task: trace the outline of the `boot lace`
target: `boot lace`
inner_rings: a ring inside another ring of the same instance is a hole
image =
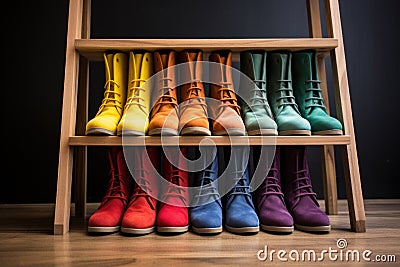
[[[156,207],[152,197],[148,194],[152,192],[151,188],[149,186],[149,181],[143,178],[147,176],[148,172],[145,170],[140,170],[136,172],[140,175],[135,176],[135,178],[136,184],[130,201],[129,206],[134,202],[140,197],[144,197],[146,200],[149,206],[155,211]]]
[[[282,190],[280,185],[278,176],[277,175],[278,169],[276,168],[270,168],[270,170],[266,178],[266,179],[261,188],[262,196],[263,201],[265,200],[266,196],[270,195],[274,195],[283,196]]]
[[[122,95],[114,90],[114,86],[118,87],[119,88],[120,87],[118,83],[116,81],[112,80],[107,80],[104,86],[105,91],[103,99],[96,116],[100,114],[102,110],[106,107],[114,107],[116,108],[118,113],[121,114],[122,107],[122,103],[115,97],[119,97]]]
[[[162,84],[162,85],[159,89],[159,95],[161,96],[156,104],[156,106],[167,104],[173,105],[175,109],[177,106],[177,100],[172,94],[171,96],[171,91],[175,88],[173,88],[170,86],[168,86],[168,82],[172,82],[173,80],[172,78],[164,77],[166,78],[161,78],[160,81]]]
[[[303,196],[311,196],[316,199],[316,193],[313,192],[311,183],[310,179],[308,175],[308,172],[305,168],[304,170],[300,170],[295,173],[297,178],[295,179],[291,182],[294,194],[294,199],[298,199]]]
[[[132,106],[137,106],[147,115],[148,115],[147,108],[145,104],[144,105],[145,100],[141,95],[140,91],[144,91],[147,90],[140,86],[133,86],[129,88],[129,91],[131,96],[127,98],[126,103],[124,109],[126,110]],[[129,82],[134,85],[138,82],[144,82],[147,80],[143,79],[134,79]]]
[[[181,182],[183,179],[180,175],[180,170],[178,169],[173,168],[172,173],[171,183],[168,187],[167,191],[164,195],[164,203],[167,203],[168,198],[171,197],[176,197],[182,200],[186,207],[187,201],[184,195],[186,193],[186,189],[180,186]]]
[[[234,90],[228,86],[233,84],[230,82],[225,82],[224,81],[220,82],[220,84],[221,88],[217,92],[221,94],[220,102],[221,101],[226,105],[222,105],[221,104],[220,109],[223,109],[228,106],[229,107],[236,111],[239,115],[240,111],[240,107],[237,103],[237,101],[236,97],[232,97],[236,95],[235,94]]]
[[[235,185],[230,194],[231,195],[245,195],[251,197],[250,190],[250,186],[248,185],[244,185],[246,184],[245,181],[244,172],[242,171],[235,171],[234,173],[236,178],[234,178]]]
[[[269,109],[269,105],[265,96],[267,92],[268,91],[264,88],[261,88],[264,86],[258,86],[258,85],[254,87],[256,88],[250,90],[252,93],[253,91],[253,97],[250,98],[251,105],[254,106],[261,106],[268,107]],[[267,84],[265,80],[258,80],[256,79],[252,81],[255,83]]]
[[[278,103],[279,101],[278,108],[279,108],[283,106],[293,106],[297,109],[298,106],[296,102],[295,103],[295,98],[293,94],[293,91],[291,83],[292,83],[292,80],[282,79],[277,81],[281,84],[281,87],[276,90],[280,93],[280,97],[277,98]],[[286,87],[285,85],[286,83]]]
[[[204,176],[201,178],[200,185],[198,192],[199,193],[194,196],[194,202],[198,204],[203,197],[205,199],[210,196],[215,200],[218,200],[220,197],[219,193],[217,189],[213,184],[213,179],[210,177],[216,172],[207,168],[204,172]]]
[[[308,93],[308,97],[305,99],[306,103],[306,108],[317,107],[324,108],[322,109],[326,110],[326,108],[324,104],[324,101],[322,97],[322,91],[319,87],[319,86],[314,87],[314,83],[315,84],[319,85],[321,82],[320,80],[308,80],[307,79],[306,84],[310,84],[310,87],[306,89],[306,93]]]
[[[107,191],[102,201],[102,205],[110,199],[120,199],[125,203],[126,203],[128,199],[126,193],[120,188],[126,186],[123,181],[125,180],[121,174],[117,174],[114,168],[111,168],[110,175],[111,177],[109,182]]]
[[[207,108],[207,106],[203,97],[199,97],[199,91],[200,91],[204,90],[198,86],[196,86],[197,84],[198,83],[202,81],[198,80],[193,80],[191,81],[191,85],[186,91],[186,92],[189,96],[188,95],[188,100],[182,103],[181,108],[183,110],[184,110],[189,106],[191,106],[195,104],[201,105],[205,111]],[[191,100],[195,100],[198,102],[196,103],[195,103]]]

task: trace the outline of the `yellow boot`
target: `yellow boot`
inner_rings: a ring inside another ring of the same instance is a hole
[[[153,75],[153,56],[151,52],[138,53],[130,52],[129,59],[129,81],[127,98],[122,117],[118,125],[117,132],[118,135],[144,135],[148,132],[150,106],[151,88],[150,84],[145,82]]]
[[[105,53],[104,56],[106,79],[104,97],[95,117],[88,122],[86,126],[86,135],[116,135],[117,131],[117,126],[121,118],[126,97],[128,69],[128,57],[126,54],[122,53],[109,54]]]

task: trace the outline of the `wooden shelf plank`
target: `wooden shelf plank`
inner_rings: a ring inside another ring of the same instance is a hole
[[[295,51],[309,49],[314,49],[321,52],[326,52],[335,49],[338,45],[338,40],[333,38],[293,38],[273,39],[258,38],[254,39],[75,39],[75,49],[83,56],[92,61],[102,61],[104,52],[113,50],[120,51],[128,51],[136,49],[153,51],[159,49],[173,49],[179,51],[186,49],[201,49],[206,52],[219,49],[229,49],[234,52],[238,52],[246,50],[255,50],[259,49],[270,50],[288,50]]]
[[[278,136],[276,137],[260,136],[191,136],[162,137],[146,136],[140,137],[130,136],[126,137],[110,136],[73,136],[69,138],[69,146],[118,146],[122,145],[143,146],[172,146],[178,144],[182,146],[196,146],[200,144],[207,146],[214,145],[223,146],[236,145],[240,146],[253,145],[331,145],[348,145],[350,142],[350,136],[346,135],[340,136]]]

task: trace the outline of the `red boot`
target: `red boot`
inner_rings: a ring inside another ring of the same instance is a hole
[[[134,161],[133,169],[133,175],[136,182],[133,191],[128,207],[123,217],[122,223],[121,232],[129,234],[147,234],[155,231],[157,206],[157,199],[153,197],[158,197],[159,186],[159,182],[157,178],[157,173],[153,170],[155,169],[159,172],[160,152],[158,147],[149,147],[146,149],[138,147],[133,148]]]
[[[168,159],[164,155],[162,163],[163,176],[170,184],[165,188],[163,188],[162,196],[162,200],[157,218],[157,232],[182,233],[188,231],[189,226],[188,209],[189,197],[187,187],[189,186],[188,181],[188,172],[182,170],[186,161],[185,159],[179,162],[179,169],[170,163]],[[181,151],[184,156],[187,157],[187,148],[182,148]],[[165,149],[165,153],[172,153]],[[171,159],[174,155],[170,155]]]
[[[113,147],[108,150],[108,155],[110,163],[110,179],[107,192],[97,210],[90,216],[88,223],[88,232],[111,233],[119,231],[123,215],[130,195],[132,183],[132,179],[127,168],[122,149],[121,147]]]

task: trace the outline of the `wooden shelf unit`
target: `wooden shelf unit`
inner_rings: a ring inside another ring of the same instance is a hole
[[[338,0],[324,0],[325,12],[328,36],[323,38],[322,31],[319,0],[306,0],[308,13],[310,38],[256,39],[90,39],[90,20],[91,0],[70,0],[66,53],[63,102],[59,157],[57,189],[54,224],[54,234],[66,234],[69,230],[72,180],[75,179],[75,216],[86,216],[86,160],[88,146],[118,146],[122,145],[137,146],[150,145],[154,146],[179,144],[187,146],[208,145],[228,146],[229,145],[312,145],[321,147],[325,205],[325,211],[329,214],[337,214],[337,194],[334,146],[341,146],[343,153],[343,164],[351,229],[356,232],[366,232],[365,215],[353,122],[342,31]],[[109,50],[128,51],[137,49],[153,51],[159,49],[173,49],[178,51],[190,48],[202,49],[206,54],[212,50],[229,49],[234,52],[234,60],[238,60],[239,52],[246,50],[286,50],[295,51],[313,49],[318,52],[318,69],[325,102],[329,112],[329,102],[326,81],[325,59],[329,54],[332,64],[336,110],[344,128],[344,136],[282,136],[272,137],[250,136],[243,137],[213,136],[209,137],[195,136],[163,137],[149,137],[84,136],[85,128],[88,118],[88,73],[90,61],[102,61],[104,52]]]

